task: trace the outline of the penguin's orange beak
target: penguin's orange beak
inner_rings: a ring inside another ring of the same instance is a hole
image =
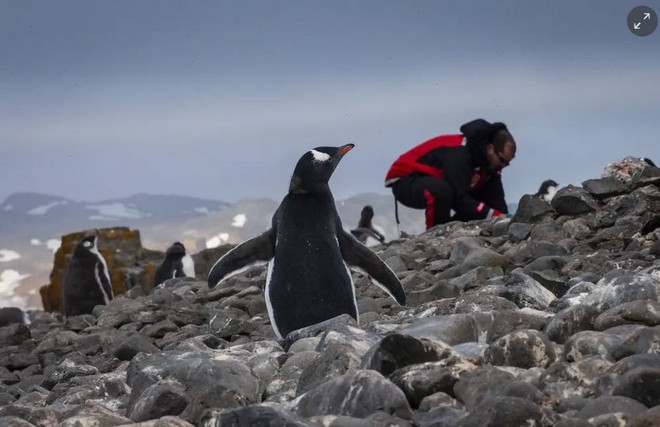
[[[346,145],[345,145],[340,148],[340,152],[342,156],[344,155],[352,149],[354,148],[354,144],[348,144]]]

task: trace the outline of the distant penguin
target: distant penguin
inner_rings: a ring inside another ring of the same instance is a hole
[[[357,228],[350,230],[353,235],[363,244],[366,244],[369,237],[371,237],[377,240],[381,243],[385,242],[385,237],[373,227],[372,222],[374,215],[374,211],[371,205],[367,205],[362,208],[361,215]]]
[[[194,263],[190,255],[187,255],[184,245],[179,242],[174,242],[166,251],[165,258],[155,270],[154,286],[157,286],[167,280],[178,277],[195,277]]]
[[[292,331],[321,322],[342,314],[348,314],[358,321],[355,290],[347,264],[359,268],[373,277],[374,281],[400,304],[405,304],[405,295],[403,287],[395,274],[378,256],[343,229],[328,182],[338,164],[345,154],[353,148],[353,143],[339,147],[318,147],[307,152],[299,159],[290,182],[289,191],[272,217],[272,227],[266,232],[239,245],[220,258],[211,269],[208,279],[209,288],[213,288],[233,272],[242,271],[258,261],[269,261],[265,289],[265,299],[272,326],[277,336],[282,338]]]
[[[92,235],[84,238],[77,244],[69,264],[68,270],[62,284],[63,291],[64,311],[65,316],[72,316],[84,314],[91,314],[94,306],[108,304],[113,298],[113,293],[107,265],[105,260],[97,248],[97,235]]]
[[[639,159],[643,161],[646,163],[651,166],[656,167],[657,167],[655,163],[652,160],[648,158],[643,157]]]
[[[16,323],[28,325],[31,322],[28,314],[19,308],[15,307],[4,307],[0,309],[0,327],[8,326],[8,325]]]
[[[536,196],[547,202],[551,201],[557,191],[559,184],[553,180],[549,179],[544,181],[535,195]]]

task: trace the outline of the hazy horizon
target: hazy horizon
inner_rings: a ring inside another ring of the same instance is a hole
[[[479,2],[312,1],[183,3],[170,1],[52,2],[13,0],[0,3],[0,192],[0,201],[17,192],[45,193],[85,202],[121,198],[138,193],[183,195],[232,202],[244,198],[280,198],[285,194],[294,165],[303,152],[320,145],[356,144],[339,166],[330,183],[337,200],[368,192],[389,194],[382,182],[388,167],[402,152],[438,134],[457,133],[461,124],[478,117],[507,123],[518,144],[517,158],[503,174],[508,203],[516,203],[523,194],[534,192],[542,180],[553,178],[563,186],[599,176],[606,165],[629,155],[660,159],[660,148],[655,123],[660,115],[660,31],[643,38],[629,33],[625,17],[635,5],[615,1],[555,2],[502,1],[492,5]],[[660,0],[646,4],[660,11]]]

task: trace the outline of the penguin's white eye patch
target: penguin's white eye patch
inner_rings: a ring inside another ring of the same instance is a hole
[[[88,248],[92,246],[92,243],[88,241],[87,241],[83,243],[83,246]]]
[[[314,150],[309,151],[311,152],[313,156],[315,161],[322,162],[324,162],[330,160],[331,156],[329,154]]]

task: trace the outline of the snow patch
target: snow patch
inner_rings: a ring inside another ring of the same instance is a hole
[[[7,212],[12,210],[14,209],[13,205],[5,205],[3,208],[3,210]]]
[[[210,212],[210,211],[207,207],[203,206],[201,207],[197,207],[193,209],[195,212],[203,214],[209,214]]]
[[[235,216],[234,215],[233,220],[231,226],[239,228],[242,228],[245,224],[247,220],[247,218],[245,214],[239,214]]]
[[[91,205],[85,206],[86,209],[98,211],[98,216],[110,217],[123,218],[136,219],[140,219],[150,215],[143,214],[138,210],[125,205],[122,203],[116,202],[107,204]]]
[[[15,289],[19,287],[20,281],[30,276],[29,274],[21,274],[17,271],[12,269],[6,269],[0,275],[0,306],[14,306],[23,309],[27,309],[27,302],[25,298],[18,296],[14,294]]]
[[[206,248],[210,249],[218,247],[223,244],[226,243],[229,239],[229,234],[227,233],[219,233],[219,234],[211,238],[206,241]]]
[[[61,241],[57,239],[49,239],[46,243],[46,247],[52,251],[55,252],[58,250],[61,245]]]
[[[67,202],[65,201],[56,201],[58,202],[54,202],[35,208],[34,208],[26,212],[29,215],[44,215],[52,208],[58,206],[67,204]]]
[[[41,246],[42,244],[42,242],[38,239],[34,238],[30,240],[30,244],[34,246]]]
[[[1,251],[0,249],[0,262],[8,262],[21,258],[21,256],[18,252],[11,250],[6,249],[2,249]]]

